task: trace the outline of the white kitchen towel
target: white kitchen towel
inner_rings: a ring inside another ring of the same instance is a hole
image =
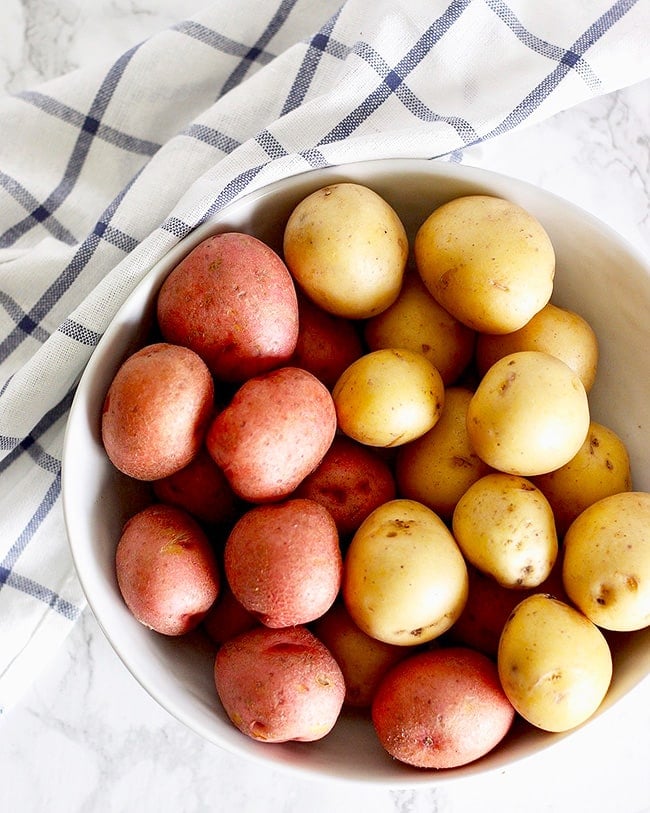
[[[577,103],[650,77],[650,0],[308,0],[221,0],[121,55],[114,63],[90,66],[0,102],[0,711],[10,708],[60,644],[86,605],[68,551],[60,504],[62,437],[76,382],[116,309],[157,260],[200,222],[241,195],[278,178],[322,166],[383,157],[412,157],[462,160],[464,147],[516,128],[531,125]]]

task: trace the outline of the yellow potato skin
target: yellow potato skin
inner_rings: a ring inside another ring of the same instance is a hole
[[[587,321],[580,315],[549,302],[520,329],[506,334],[481,334],[477,336],[476,351],[476,359],[479,372],[482,376],[492,364],[505,355],[522,350],[536,350],[549,353],[565,362],[580,378],[587,392],[591,390],[596,377],[599,354],[598,342],[594,331]]]
[[[473,356],[476,339],[475,332],[457,320],[432,297],[416,271],[411,270],[406,275],[398,298],[389,308],[366,322],[364,335],[370,350],[395,347],[406,348],[422,353],[439,371],[446,386],[454,383],[468,366]]]
[[[595,713],[607,693],[612,675],[612,659],[608,644],[601,631],[579,611],[567,604],[546,594],[538,593],[526,598],[516,606],[505,625],[500,638],[497,658],[498,672],[503,689],[518,713],[534,726],[547,731],[558,732],[570,730],[584,722]]]
[[[454,538],[442,520],[425,506],[413,500],[396,499],[382,505],[369,515],[354,535],[345,557],[342,590],[343,600],[352,619],[367,635],[390,644],[412,646],[435,639],[450,628],[461,613],[467,599],[468,589],[467,567]]]
[[[585,509],[571,524],[564,537],[563,582],[568,596],[592,622],[604,629],[623,632],[638,630],[650,626],[650,493],[629,491],[605,497]]]
[[[516,204],[498,197],[483,195],[470,195],[457,198],[439,207],[421,224],[414,241],[414,253],[418,270],[426,286],[437,301],[454,316],[469,327],[480,332],[499,334],[519,329],[547,304],[552,294],[555,269],[555,254],[549,236],[537,219]]]
[[[542,493],[528,478],[496,472],[487,475],[471,485],[459,501],[453,513],[452,527],[455,538],[467,561],[505,587],[520,589],[536,587],[548,578],[558,556],[558,542],[552,508]]]
[[[379,447],[399,446],[421,436],[437,423],[444,405],[444,385],[438,371],[422,354],[406,349],[382,349],[365,354],[346,369],[332,389],[340,431],[362,444]]]
[[[364,185],[353,183],[337,183],[322,188],[310,194],[294,208],[286,225],[283,238],[284,258],[295,280],[307,296],[323,309],[335,315],[353,319],[368,318],[382,311],[395,301],[400,291],[408,254],[408,238],[403,225],[397,214],[381,196]]]
[[[419,438],[399,447],[396,458],[396,479],[401,496],[422,502],[446,520],[450,520],[458,501],[472,483],[490,472],[491,468],[476,454],[469,440],[466,422],[467,410],[474,391],[466,387],[450,386],[445,389],[444,405],[440,418],[433,428]]]
[[[589,402],[583,385],[578,376],[561,360],[541,351],[521,351],[504,357],[494,364],[481,379],[468,408],[467,427],[470,440],[477,453],[484,461],[497,470],[526,477],[547,473],[565,464],[578,452],[588,432],[590,421]]]
[[[600,499],[613,494],[632,490],[632,480],[629,454],[623,440],[611,429],[595,421],[591,421],[587,437],[575,456],[567,463],[554,471],[532,478],[534,482],[547,498],[553,510],[558,533],[562,536],[575,518],[587,507]]]

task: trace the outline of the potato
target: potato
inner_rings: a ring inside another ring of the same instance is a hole
[[[356,183],[335,183],[311,193],[294,208],[285,227],[283,242],[284,257],[291,273],[304,293],[321,308],[337,316],[353,319],[368,318],[388,307],[398,297],[408,254],[408,240],[404,227],[396,213],[384,199],[371,189]]]
[[[246,735],[260,742],[315,741],[325,736],[333,728],[342,708],[345,691],[344,680],[340,668],[327,648],[304,626],[280,629],[255,628],[228,641],[217,651],[214,668],[215,686],[222,705],[234,725]]]
[[[414,252],[418,270],[426,286],[437,301],[457,319],[476,331],[499,334],[519,329],[547,304],[552,294],[555,268],[555,255],[550,239],[539,221],[519,206],[502,198],[483,195],[470,195],[457,198],[437,208],[421,225],[415,237]]]
[[[331,389],[345,369],[364,353],[364,348],[355,324],[351,321],[328,313],[302,295],[299,299],[299,331],[297,343],[290,364],[310,372]]]
[[[433,428],[420,437],[398,448],[396,459],[396,479],[400,496],[422,502],[446,520],[451,520],[454,508],[462,495],[472,483],[492,470],[475,452],[470,442],[467,427],[467,411],[473,392],[465,387],[452,386],[445,389],[444,405],[440,418]]]
[[[283,502],[255,507],[248,511],[236,522],[227,539],[224,552],[224,567],[227,580],[236,599],[266,626],[275,628],[308,623],[323,615],[334,602],[341,584],[342,560],[335,523],[328,511],[315,501],[302,499],[290,499]]]
[[[385,643],[369,636],[358,628],[349,615],[343,603],[337,602],[327,613],[313,623],[312,628],[315,635],[322,641],[332,654],[341,668],[346,685],[345,704],[357,708],[369,708],[379,683],[387,671],[411,651],[404,647]]]
[[[396,496],[395,480],[390,467],[372,448],[359,444],[342,435],[338,435],[314,472],[306,477],[294,492],[294,496],[313,500],[326,507],[334,520],[340,535],[347,537],[355,532],[363,520],[376,508]]]
[[[444,402],[444,385],[438,371],[422,354],[410,350],[384,349],[365,354],[346,369],[332,390],[340,430],[358,442],[377,447],[389,447],[401,445],[422,435],[434,426],[440,416]]]
[[[235,516],[239,507],[239,502],[220,468],[216,465],[203,446],[189,464],[182,469],[164,478],[154,481],[153,490],[158,500],[184,509],[201,522],[212,525],[223,524],[231,521]]]
[[[562,601],[569,602],[563,586],[561,562],[559,558],[548,578],[539,587],[524,589],[515,589],[503,586],[493,578],[470,565],[468,569],[469,585],[468,598],[462,613],[447,635],[448,640],[456,644],[463,645],[481,651],[496,660],[500,636],[507,620],[514,609],[526,596],[541,592],[549,594]]]
[[[591,420],[587,437],[576,454],[570,461],[554,471],[532,478],[534,483],[545,495],[553,509],[558,533],[563,536],[570,524],[585,508],[604,497],[632,489],[632,481],[629,454],[623,441],[612,429]]]
[[[498,653],[498,672],[504,691],[519,714],[533,725],[544,730],[557,732],[570,730],[589,719],[599,707],[608,690],[612,674],[612,661],[609,647],[601,631],[581,613],[573,607],[548,595],[540,593],[525,598],[514,609],[506,624],[501,636]]]
[[[584,387],[578,376],[561,360],[541,351],[521,351],[504,357],[495,363],[482,378],[469,405],[467,415],[467,428],[470,441],[477,454],[494,469],[527,477],[546,473],[562,466],[577,454],[587,435],[590,423],[589,403]]]
[[[364,335],[370,350],[389,348],[406,348],[423,354],[436,367],[445,385],[454,383],[468,366],[473,357],[476,333],[456,319],[433,298],[416,272],[412,271],[406,274],[398,299],[388,308],[365,323]]]
[[[266,244],[250,235],[232,232],[209,236],[172,270],[161,287],[157,301],[157,317],[160,330],[167,341],[190,347],[202,357],[214,375],[221,380],[238,382],[286,364],[294,351],[298,335],[298,309],[295,285],[282,259]]]
[[[217,562],[208,538],[197,522],[182,509],[162,504],[154,504],[140,511],[126,522],[116,548],[115,563],[118,586],[128,608],[139,622],[162,634],[173,636],[185,634],[198,626],[218,597],[220,586],[220,576]]]
[[[510,730],[514,717],[514,710],[501,688],[494,662],[481,653],[462,647],[442,648],[432,651],[419,653],[405,659],[390,670],[379,685],[372,706],[372,720],[380,742],[390,755],[403,762],[421,768],[444,769],[457,767],[475,761],[495,748]]]
[[[596,335],[587,321],[580,315],[549,302],[522,327],[510,333],[500,335],[488,334],[478,334],[476,346],[476,359],[479,372],[482,375],[500,358],[513,352],[524,350],[536,350],[549,353],[565,362],[580,378],[587,393],[591,390],[596,376],[598,364],[598,344]]]
[[[202,627],[212,642],[218,646],[242,633],[259,626],[261,622],[240,603],[234,596],[226,580],[223,580],[218,598],[203,619]]]
[[[466,563],[452,535],[442,520],[425,506],[413,500],[397,499],[378,507],[363,522],[353,537],[345,556],[342,589],[343,600],[353,621],[370,636],[387,643],[410,646],[433,640],[451,627],[460,614],[467,598],[468,582]]]
[[[214,391],[213,380],[205,363],[192,350],[163,342],[148,345],[137,351],[123,362],[112,381],[104,401],[101,419],[101,433],[103,445],[110,460],[123,473],[137,480],[151,481],[168,476],[188,465],[200,449],[213,411]]]
[[[603,498],[585,509],[569,527],[564,538],[563,582],[568,596],[592,622],[605,629],[616,631],[632,631],[650,626],[650,494],[643,492],[623,492]]]
[[[494,472],[483,477],[469,487],[456,506],[452,521],[453,534],[466,560],[504,586],[512,588],[526,588],[539,586],[549,575],[558,556],[558,542],[552,509],[542,492],[529,480],[520,476]]]
[[[265,502],[285,498],[318,466],[336,435],[336,410],[328,389],[309,372],[293,367],[286,367],[248,380],[237,391],[232,400],[213,420],[206,435],[206,448],[213,459],[222,470],[235,493],[249,502]]]

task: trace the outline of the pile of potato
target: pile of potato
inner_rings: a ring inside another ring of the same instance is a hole
[[[215,690],[230,720],[247,736],[267,742],[318,740],[331,730],[345,705],[366,709],[382,746],[396,759],[421,768],[451,768],[482,757],[506,736],[516,715],[547,731],[568,731],[596,712],[608,689],[613,669],[608,636],[650,625],[650,494],[633,491],[627,449],[615,432],[591,419],[588,395],[597,374],[598,346],[594,331],[582,317],[551,303],[556,260],[550,239],[537,219],[510,201],[482,194],[457,198],[437,208],[420,226],[411,247],[399,216],[378,193],[356,183],[339,183],[319,189],[297,204],[285,226],[282,256],[253,236],[231,232],[208,237],[172,270],[157,295],[156,336],[121,365],[105,398],[101,424],[106,453],[120,472],[151,484],[151,504],[127,521],[116,549],[116,573],[122,596],[136,619],[159,633],[174,636],[202,628],[215,645]]]

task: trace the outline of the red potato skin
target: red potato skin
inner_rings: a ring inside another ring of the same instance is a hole
[[[316,502],[302,499],[291,499],[279,503],[257,506],[248,511],[236,522],[227,539],[224,551],[224,570],[233,595],[251,614],[268,627],[277,628],[309,623],[325,613],[333,603],[340,589],[343,565],[336,526],[328,511]]]
[[[194,458],[187,466],[167,477],[156,481],[151,485],[158,500],[184,509],[201,522],[211,525],[221,525],[234,519],[239,509],[240,502],[232,490],[224,474],[214,462],[203,446]]]
[[[420,768],[443,769],[461,766],[480,758],[498,745],[510,729],[515,713],[500,684],[496,665],[489,657],[468,648],[451,647],[418,653],[400,662],[387,673],[376,691],[371,709],[372,721],[381,744],[390,755],[403,762]]]
[[[299,313],[299,331],[296,347],[290,363],[294,366],[305,369],[313,374],[331,390],[340,376],[349,365],[363,354],[364,348],[359,334],[353,322],[327,313],[306,297],[298,295]]]
[[[306,627],[298,626],[275,630],[260,626],[228,641],[217,651],[214,668],[215,686],[221,702],[229,718],[238,729],[251,738],[261,742],[312,741],[320,739],[332,729],[341,711],[345,690],[343,675],[331,653]]]
[[[334,439],[337,423],[336,412],[331,395],[325,386],[309,372],[293,367],[285,367],[246,381],[237,391],[231,401],[213,420],[206,435],[206,447],[212,458],[223,471],[235,493],[247,502],[260,503],[281,500],[295,490],[303,479],[318,466]]]
[[[311,499],[326,507],[334,519],[341,537],[352,536],[365,518],[378,506],[395,498],[396,494],[395,480],[389,464],[372,449],[341,435],[337,435],[334,439],[319,466],[303,480],[294,493],[296,497]]]
[[[206,615],[202,622],[202,626],[211,641],[218,646],[242,633],[260,625],[259,621],[247,610],[241,604],[234,596],[226,580],[221,585],[219,596]]]
[[[240,382],[287,363],[294,351],[298,335],[298,309],[296,292],[292,277],[279,255],[257,238],[236,231],[211,236],[203,241],[171,271],[161,287],[157,301],[157,320],[165,340],[190,347],[202,357],[216,378],[225,381]]]
[[[138,621],[159,633],[170,636],[183,635],[198,626],[219,595],[220,575],[216,559],[207,536],[197,522],[183,510],[162,504],[154,504],[142,510],[125,524],[117,546],[115,562],[118,585],[126,605]]]
[[[344,676],[346,689],[345,705],[357,708],[369,708],[379,683],[390,668],[411,653],[407,648],[382,642],[369,636],[358,628],[349,615],[343,602],[336,602],[328,612],[314,622],[311,628],[314,633],[327,647],[337,661]]]
[[[105,397],[101,419],[101,432],[103,445],[110,460],[123,473],[137,480],[151,481],[168,476],[189,464],[201,448],[209,422],[213,414],[214,394],[214,383],[206,364],[192,350],[163,342],[148,345],[127,358],[118,370]]]

